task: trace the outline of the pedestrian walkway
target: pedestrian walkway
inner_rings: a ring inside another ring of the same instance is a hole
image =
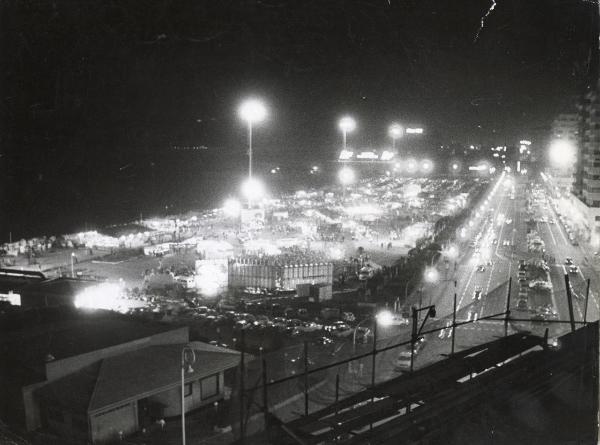
[[[215,445],[228,444],[234,442],[234,437],[231,431],[222,432],[214,430],[214,423],[216,420],[209,415],[212,408],[207,408],[186,414],[186,445]],[[127,438],[127,443],[139,445],[180,445],[182,442],[182,430],[181,417],[166,419],[164,427],[157,423],[153,424],[145,430]]]

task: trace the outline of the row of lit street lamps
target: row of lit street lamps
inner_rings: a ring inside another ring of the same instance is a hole
[[[263,121],[268,117],[268,111],[266,105],[260,100],[256,98],[250,98],[243,102],[239,108],[239,116],[247,125],[248,149],[248,179],[242,184],[242,192],[248,203],[248,207],[261,198],[264,193],[263,185],[257,179],[253,178],[253,126]],[[338,124],[343,136],[343,149],[346,150],[347,146],[347,135],[356,129],[356,120],[350,116],[344,116],[340,120]],[[404,127],[397,123],[392,123],[388,129],[388,134],[392,140],[392,146],[395,151],[396,141],[404,135],[405,131]],[[354,172],[348,169],[342,169],[339,174],[342,184],[348,184],[354,181]],[[430,164],[423,168],[429,168]]]

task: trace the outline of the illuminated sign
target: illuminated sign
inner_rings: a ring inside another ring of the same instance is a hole
[[[483,164],[479,165],[473,166],[469,166],[468,169],[471,171],[482,171],[487,169],[488,168],[487,165]]]
[[[14,294],[12,290],[7,293],[0,293],[0,301],[6,301],[12,305],[15,306],[21,306],[21,298],[20,294],[15,293]]]
[[[347,150],[343,150],[340,152],[339,159],[340,160],[347,160],[352,158],[354,153],[351,151]]]
[[[356,157],[358,159],[362,159],[375,160],[379,159],[378,155],[376,153],[369,151],[359,153]]]
[[[385,150],[387,151],[383,151],[380,158],[381,161],[388,161],[392,160],[395,154],[392,152]]]
[[[424,131],[423,128],[406,128],[405,132],[408,134],[423,134]]]
[[[523,145],[531,145],[531,141],[527,140],[521,140],[519,143]]]

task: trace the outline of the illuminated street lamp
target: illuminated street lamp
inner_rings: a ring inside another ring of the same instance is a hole
[[[570,142],[563,140],[558,139],[552,142],[550,146],[549,153],[551,162],[554,167],[559,168],[567,169],[573,166],[575,162],[576,154],[576,150],[574,146]]]
[[[252,128],[253,124],[263,121],[267,115],[267,111],[265,105],[260,100],[254,99],[249,99],[242,103],[239,109],[239,115],[241,119],[247,122],[248,128],[248,142],[249,148],[248,152],[249,160],[249,178],[252,178]]]
[[[458,248],[454,245],[452,245],[448,247],[448,248],[445,252],[448,257],[452,259],[456,259],[458,256]]]
[[[354,131],[356,127],[356,122],[351,116],[345,116],[340,119],[339,124],[339,128],[341,129],[343,136],[343,150],[346,151],[347,141],[347,133]]]
[[[265,195],[265,191],[263,183],[259,180],[255,178],[248,178],[242,185],[242,193],[248,201],[248,207],[250,208],[253,201],[256,201],[260,199]]]
[[[374,321],[375,330],[378,325],[383,327],[387,327],[392,325],[394,321],[394,315],[390,310],[385,309],[377,313],[374,318],[370,316],[362,320],[355,326],[353,334],[353,339],[354,351],[355,353],[356,337],[359,326],[366,322],[370,321]]]
[[[433,167],[433,163],[429,160],[424,160],[421,165],[422,169],[425,173],[428,173],[432,171]]]
[[[394,320],[394,316],[392,312],[388,310],[381,310],[376,316],[376,322],[381,326],[386,327],[392,325],[392,324]]]
[[[439,277],[439,274],[436,268],[432,267],[428,267],[430,268],[427,268],[424,274],[425,281],[432,284],[437,282]]]
[[[404,130],[402,126],[396,123],[392,123],[394,124],[391,124],[388,130],[388,134],[392,139],[392,146],[393,150],[395,150],[395,146],[396,140],[397,139],[403,136],[404,132]]]

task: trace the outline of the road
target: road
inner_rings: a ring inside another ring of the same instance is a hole
[[[456,242],[460,253],[458,258],[438,261],[440,281],[433,283],[423,283],[422,292],[415,291],[408,301],[417,306],[435,304],[438,318],[427,323],[425,330],[435,327],[445,328],[439,332],[428,334],[425,344],[415,359],[414,366],[419,368],[439,360],[451,352],[452,334],[451,324],[454,298],[456,292],[457,321],[479,321],[456,328],[454,341],[456,351],[490,341],[506,334],[503,321],[479,320],[483,317],[503,313],[506,309],[510,281],[512,278],[510,306],[511,317],[526,319],[526,321],[510,321],[506,327],[507,334],[525,330],[541,336],[548,327],[550,336],[559,336],[570,328],[568,324],[534,322],[528,320],[540,306],[549,306],[557,313],[560,320],[569,321],[569,316],[564,275],[568,272],[564,264],[565,257],[570,257],[579,268],[578,272],[569,275],[574,293],[573,305],[575,321],[583,320],[585,309],[585,294],[587,277],[592,281],[586,319],[591,322],[599,318],[600,310],[598,299],[600,281],[583,246],[572,246],[553,207],[543,199],[533,204],[528,214],[527,201],[533,202],[533,190],[538,189],[537,195],[543,197],[541,180],[534,188],[527,178],[501,177],[491,184],[489,192],[477,208],[463,238]],[[548,297],[528,293],[527,310],[517,310],[519,287],[518,274],[519,261],[540,258],[542,254],[528,251],[527,243],[528,221],[532,215],[537,219],[536,229],[545,244],[545,256],[548,261],[552,290]],[[321,377],[325,382],[309,397],[311,411],[334,403],[336,375],[339,376],[339,397],[342,398],[371,385],[372,357],[367,357],[350,365],[344,365],[331,369]],[[376,355],[376,382],[384,381],[407,371],[396,368],[395,363],[401,349],[396,348]],[[410,339],[410,327],[389,327],[381,330],[377,347],[381,349]],[[353,346],[349,342],[338,350],[334,361],[372,350],[372,344]],[[303,412],[303,399],[288,407],[286,419]],[[482,291],[479,299],[474,298],[475,290]]]

